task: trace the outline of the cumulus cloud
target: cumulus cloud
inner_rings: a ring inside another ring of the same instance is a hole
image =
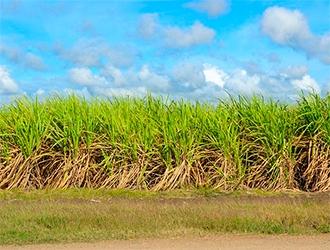
[[[219,99],[223,99],[228,97],[228,93],[224,90],[213,84],[206,84],[202,87],[198,88],[191,90],[193,91],[178,93],[173,96],[177,99],[179,99],[183,98],[189,100],[208,101],[206,102],[216,103]]]
[[[69,88],[65,88],[63,92],[64,92],[65,95],[74,95],[86,98],[90,98],[91,96],[90,91],[86,88],[88,87],[84,87],[81,89],[75,89]],[[61,94],[63,93],[58,93]]]
[[[286,68],[281,70],[278,74],[282,82],[289,82],[289,84],[293,86],[296,90],[306,92],[313,92],[320,93],[321,89],[318,83],[309,75],[309,71],[307,66],[305,65],[291,65]]]
[[[184,61],[173,66],[172,70],[160,72],[152,68],[148,65],[144,65],[140,68],[120,69],[112,65],[108,65],[98,72],[94,72],[90,69],[85,67],[72,68],[69,72],[69,79],[73,82],[86,88],[90,94],[110,97],[113,96],[137,96],[141,97],[147,93],[151,93],[157,95],[168,95],[174,98],[184,98],[197,100],[210,100],[225,97],[228,93],[232,95],[245,95],[250,96],[254,94],[261,94],[267,97],[273,97],[279,99],[287,100],[290,96],[295,97],[300,91],[322,93],[326,90],[320,88],[319,84],[308,72],[308,68],[304,65],[294,65],[273,72],[253,71],[249,71],[241,67],[230,70],[225,70],[218,66],[213,64],[192,62]]]
[[[62,58],[71,62],[79,66],[84,66],[88,67],[100,65],[101,60],[104,55],[108,52],[108,46],[104,42],[97,39],[83,39],[78,41],[70,48],[66,49],[59,45],[56,46],[54,50],[55,53]]]
[[[151,71],[148,65],[143,65],[143,66],[140,71],[139,70],[138,76],[142,84],[143,84],[151,88],[151,89],[155,89],[163,91],[165,91],[170,87],[170,83],[169,78],[163,75],[161,75]]]
[[[148,65],[144,65],[138,70],[131,68],[127,70],[122,70],[111,65],[107,65],[98,73],[92,72],[89,68],[83,67],[73,68],[69,70],[68,75],[70,81],[79,85],[86,87],[90,93],[105,96],[127,95],[132,94],[132,96],[136,96],[135,94],[139,95],[148,91],[155,93],[161,93],[167,91],[170,87],[171,83],[169,77],[158,73],[152,70]]]
[[[191,47],[191,46],[203,44],[207,44],[212,42],[216,34],[214,30],[205,26],[201,22],[196,21],[193,25],[187,28],[182,28],[175,26],[170,26],[164,29],[165,37],[165,42],[168,47],[179,48]]]
[[[321,61],[322,61],[327,64],[330,64],[330,30],[329,33],[318,38],[317,40],[318,40],[317,44],[319,47],[317,52],[317,56],[319,56]]]
[[[121,45],[119,46],[115,46],[109,47],[108,51],[106,54],[108,61],[113,65],[117,67],[128,67],[134,64],[136,58],[138,54],[138,52],[133,47],[126,45]]]
[[[294,78],[300,78],[307,74],[308,72],[308,67],[305,65],[293,65],[295,66],[290,66],[282,70],[282,74],[287,77]]]
[[[10,73],[8,69],[4,66],[0,65],[0,94],[2,95],[9,94],[13,94],[17,93],[19,88],[16,82],[10,75]]]
[[[235,93],[246,95],[258,94],[262,93],[261,78],[262,77],[258,74],[249,74],[246,70],[242,69],[236,69],[230,76],[227,81],[225,86],[230,90],[231,90]]]
[[[326,64],[330,64],[330,34],[326,34],[321,36],[313,34],[310,29],[307,19],[299,10],[292,10],[282,7],[274,6],[266,9],[262,16],[261,27],[262,32],[274,42],[284,46],[287,46],[304,51],[309,57],[315,57]]]
[[[199,64],[192,63],[186,62],[176,64],[172,72],[172,75],[175,82],[179,82],[181,84],[185,87],[199,88],[205,85],[205,77],[203,71],[203,66]]]
[[[212,83],[222,88],[224,87],[225,83],[228,79],[229,77],[227,73],[217,67],[212,65],[204,64],[204,68],[203,73],[205,77],[205,81],[208,82]]]
[[[117,86],[121,86],[127,84],[127,77],[121,70],[117,68],[112,65],[107,65],[102,71],[102,75],[103,75]]]
[[[97,67],[101,66],[105,62],[109,62],[113,65],[120,67],[127,67],[133,64],[135,60],[137,54],[136,50],[132,47],[127,45],[110,45],[102,39],[81,39],[76,42],[71,48],[65,48],[61,45],[55,45],[54,51],[59,57],[76,65],[76,66],[87,67]]]
[[[263,32],[267,35],[274,41],[280,44],[287,45],[285,44],[294,45],[301,42],[305,39],[310,39],[312,35],[311,35],[307,21],[303,14],[297,10],[290,10],[285,8],[279,7],[271,7],[266,9],[263,15],[261,26]]]
[[[172,48],[186,48],[198,45],[211,43],[215,39],[216,31],[204,25],[199,21],[195,21],[191,26],[185,27],[174,26],[168,25],[164,25],[159,22],[159,18],[158,14],[149,13],[141,16],[139,24],[137,28],[140,36],[146,39],[156,38],[162,43],[166,46]]]
[[[44,90],[40,88],[34,93],[38,96],[42,96],[46,93],[45,90]]]
[[[280,96],[285,98],[292,96],[292,97],[297,96],[297,93],[303,92],[307,93],[308,92],[312,92],[321,93],[321,87],[317,82],[308,72],[308,68],[303,65],[293,65],[295,66],[290,66],[277,72],[271,75],[264,75],[262,79],[263,82],[266,83],[267,88],[266,89],[270,95],[275,97]]]
[[[200,0],[196,1],[193,1],[186,4],[185,5],[186,7],[206,14],[211,17],[217,17],[225,13],[229,8],[229,4],[227,0]]]
[[[323,90],[324,95],[325,94],[329,94],[330,96],[330,79],[325,85],[324,89]]]
[[[6,59],[14,63],[18,63],[22,53],[18,48],[11,47],[4,44],[0,44],[0,55],[4,56]]]
[[[0,44],[0,55],[4,56],[5,58],[11,62],[16,64],[20,64],[27,68],[36,70],[41,71],[45,70],[46,66],[42,58],[30,52],[25,52],[18,48],[5,45],[6,44]]]
[[[25,65],[26,67],[41,71],[45,69],[46,67],[43,61],[40,57],[36,55],[31,53],[27,53],[25,56]]]
[[[137,86],[139,87],[123,88],[119,87],[113,88],[115,87],[109,87],[103,88],[97,87],[90,90],[90,92],[94,95],[96,95],[108,97],[141,97],[145,96],[148,92],[148,91],[145,87],[141,86]]]
[[[276,72],[267,73],[260,71],[248,71],[243,68],[237,68],[231,71],[226,71],[215,65],[209,64],[204,64],[202,68],[194,64],[190,65],[188,63],[180,69],[182,71],[181,75],[174,71],[174,79],[176,83],[181,84],[189,90],[190,88],[190,93],[185,92],[189,96],[197,96],[201,97],[203,92],[205,96],[209,96],[219,95],[223,96],[223,92],[227,92],[236,95],[236,94],[245,95],[261,94],[265,96],[270,96],[282,99],[287,99],[289,95],[293,96],[301,91],[308,92],[320,92],[320,87],[316,81],[308,73],[308,68],[303,65],[293,65]],[[200,73],[204,75],[204,81],[197,77]],[[198,85],[194,84],[198,78]],[[212,93],[206,92],[212,90]],[[183,70],[181,69],[190,69],[188,70]]]
[[[155,35],[156,32],[159,27],[158,16],[158,14],[154,13],[146,13],[148,14],[143,14],[140,18],[138,26],[138,34],[144,38],[150,38]]]
[[[319,86],[315,80],[309,75],[305,75],[300,79],[293,79],[292,82],[293,86],[297,89],[304,91],[311,92],[320,93],[321,91],[320,87]]]
[[[104,77],[93,74],[93,73],[89,68],[85,68],[81,67],[83,68],[74,68],[69,71],[69,79],[74,83],[81,84],[79,85],[86,86],[90,86],[90,87],[106,85],[107,84],[107,80]]]

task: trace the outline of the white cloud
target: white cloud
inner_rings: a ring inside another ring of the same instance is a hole
[[[153,89],[155,89],[163,91],[167,90],[170,86],[170,81],[168,77],[161,75],[151,71],[148,65],[143,65],[143,66],[140,71],[139,70],[138,76],[140,80],[142,85],[145,85]]]
[[[203,73],[205,77],[205,81],[208,82],[212,83],[222,88],[224,87],[225,83],[228,79],[229,77],[227,73],[217,67],[212,65],[204,64],[204,68]]]
[[[127,88],[113,87],[101,88],[97,87],[91,90],[90,90],[92,94],[101,96],[110,97],[141,97],[145,96],[148,92],[148,91],[145,87],[141,86],[137,87]]]
[[[55,46],[54,51],[59,57],[72,63],[77,66],[88,67],[97,67],[102,66],[104,62],[108,62],[117,67],[126,67],[130,66],[134,63],[136,56],[137,52],[133,47],[126,44],[114,45],[109,45],[105,40],[101,39],[82,39],[77,42],[70,48],[65,48],[61,45]]]
[[[119,86],[127,84],[127,79],[126,75],[123,74],[121,70],[111,65],[107,65],[102,71],[102,75],[104,76],[116,85]]]
[[[227,1],[228,0],[199,0],[191,2],[190,2],[184,5],[188,8],[201,12],[206,13],[211,17],[217,17],[224,13],[229,9],[229,5]]]
[[[36,55],[31,53],[27,53],[25,56],[25,63],[26,67],[32,68],[33,69],[43,71],[46,67],[43,61],[40,57]]]
[[[172,75],[175,81],[181,84],[185,87],[190,87],[197,88],[201,87],[206,84],[205,83],[205,77],[203,71],[203,66],[197,64],[186,62],[178,64],[173,68]]]
[[[8,60],[13,63],[22,65],[26,68],[35,70],[42,71],[46,69],[46,66],[41,57],[38,56],[33,53],[29,52],[23,52],[21,49],[5,45],[6,44],[0,44],[0,55],[2,55]]]
[[[108,82],[107,81],[104,77],[93,74],[93,73],[89,68],[85,68],[81,67],[82,68],[74,68],[69,71],[69,79],[73,82],[79,84],[83,86],[90,86],[88,87],[107,85]]]
[[[15,80],[11,78],[9,70],[4,66],[0,65],[0,94],[13,94],[17,93],[19,88]]]
[[[215,30],[205,26],[200,21],[196,21],[190,26],[186,27],[182,27],[170,25],[163,25],[159,22],[159,18],[158,14],[149,13],[141,15],[139,24],[137,28],[139,33],[142,38],[149,39],[154,38],[159,42],[170,48],[186,48],[198,45],[204,44],[208,44],[212,42],[216,34]]]
[[[246,70],[242,69],[236,69],[232,74],[231,72],[230,76],[225,84],[225,87],[229,89],[234,91],[236,93],[246,95],[258,94],[262,93],[261,84],[261,75],[257,74],[254,74],[250,75]]]
[[[319,45],[319,52],[320,60],[326,63],[326,64],[330,64],[330,31],[329,33],[320,37],[319,42],[317,45]]]
[[[278,71],[267,73],[262,71],[256,72],[250,72],[242,68],[238,68],[231,70],[224,70],[216,65],[208,64],[199,64],[185,61],[174,66],[167,74],[156,71],[148,65],[144,65],[140,68],[131,68],[123,70],[110,65],[107,66],[97,73],[93,73],[89,68],[74,68],[69,71],[69,78],[72,82],[85,87],[93,95],[108,96],[143,96],[147,93],[158,95],[166,95],[177,98],[188,98],[204,100],[210,100],[225,97],[227,92],[233,95],[246,95],[261,94],[267,97],[274,97],[280,99],[287,100],[291,96],[296,96],[300,91],[309,92],[313,91],[320,93],[321,89],[317,82],[308,73],[308,68],[303,65],[294,65]],[[323,88],[322,93],[327,90]]]
[[[325,85],[324,89],[323,90],[324,95],[325,94],[329,94],[330,96],[330,79]]]
[[[119,46],[115,46],[109,47],[108,51],[104,53],[106,55],[109,62],[113,65],[117,67],[127,67],[133,65],[134,62],[138,53],[135,49],[127,45],[121,45]]]
[[[299,43],[305,39],[310,39],[311,35],[306,18],[304,16],[300,11],[296,10],[291,10],[284,8],[275,6],[270,8],[266,9],[263,15],[261,26],[263,32],[267,35],[274,41],[280,44],[287,45],[285,44],[294,45]]]
[[[165,32],[165,42],[167,46],[175,48],[181,48],[195,46],[193,45],[207,44],[212,42],[216,34],[214,30],[205,26],[201,22],[196,21],[193,25],[187,28],[182,28],[174,26],[167,27],[164,32]]]
[[[34,93],[38,96],[41,96],[45,94],[45,90],[44,90],[40,88]]]
[[[291,92],[296,94],[297,88],[293,85],[292,80],[296,79],[301,80],[305,74],[298,77],[298,73],[299,66],[294,66],[287,68],[295,71],[296,69],[295,76],[282,73],[282,71],[271,74],[260,71],[250,72],[242,68],[237,68],[230,71],[226,71],[215,65],[209,64],[199,65],[186,63],[181,66],[175,66],[175,70],[173,72],[173,79],[176,84],[179,91],[182,90],[179,86],[184,86],[184,95],[187,97],[207,99],[226,96],[226,92],[236,95],[236,94],[245,95],[261,94],[285,99]],[[201,73],[203,77],[199,77]],[[304,69],[301,66],[301,71]]]
[[[317,58],[323,62],[323,63],[330,64],[330,35],[326,34],[322,36],[316,35],[311,32],[307,19],[299,10],[291,10],[286,8],[274,6],[266,9],[262,16],[261,27],[262,32],[275,42],[281,45],[289,46],[295,49],[298,49],[305,52],[308,56]]]
[[[228,97],[228,93],[214,84],[212,85],[208,84],[204,86],[199,88],[193,89],[192,91],[188,92],[181,93],[181,95],[176,94],[176,98],[179,99],[183,97],[188,100],[209,101],[207,102],[215,103],[220,99],[226,98]]]
[[[159,27],[158,18],[158,14],[154,13],[146,13],[148,14],[143,14],[140,18],[138,26],[138,33],[144,38],[150,38],[155,35],[156,32]]]
[[[19,63],[19,59],[22,58],[22,52],[17,48],[10,47],[5,45],[6,44],[0,44],[0,55],[2,55],[10,61],[14,63]]]
[[[309,92],[314,91],[318,93],[320,92],[320,88],[318,84],[308,73],[308,68],[304,65],[298,65],[290,66],[279,72],[266,73],[261,71],[248,71],[242,68],[237,68],[232,71],[225,71],[217,66],[208,64],[204,64],[205,83],[203,86],[216,86],[218,87],[217,91],[213,90],[217,93],[222,89],[232,94],[248,95],[259,94],[266,96],[270,96],[283,99],[287,98],[290,94],[294,95],[301,90]],[[201,84],[200,88],[205,90],[211,87],[202,87]]]
[[[316,81],[308,74],[308,68],[304,65],[293,65],[279,71],[266,73],[262,71],[248,71],[242,68],[237,68],[231,71],[226,71],[215,65],[209,64],[202,65],[202,68],[195,64],[189,65],[187,62],[184,66],[178,67],[177,73],[173,70],[174,82],[185,87],[185,93],[184,94],[186,97],[206,99],[220,97],[225,97],[227,92],[234,95],[238,94],[243,95],[261,94],[268,97],[274,97],[279,99],[286,100],[291,96],[295,96],[300,91],[310,92],[314,91],[318,93],[320,92],[320,87]],[[204,79],[198,77],[200,72],[204,75]]]
[[[290,66],[285,69],[282,71],[283,76],[293,78],[300,78],[302,77],[308,73],[308,69],[306,65],[293,65],[295,66]]]
[[[101,59],[108,51],[108,47],[103,41],[96,39],[82,39],[77,42],[74,46],[68,49],[58,46],[55,48],[55,52],[62,58],[71,62],[79,66],[87,66],[87,67],[100,65]]]
[[[94,73],[88,68],[84,67],[79,67],[70,69],[68,73],[69,80],[74,83],[87,87],[90,92],[93,93],[101,94],[102,89],[107,93],[103,95],[110,96],[110,93],[112,93],[117,90],[124,94],[124,89],[126,89],[128,94],[132,91],[139,90],[140,93],[142,88],[150,91],[156,93],[167,91],[170,87],[171,83],[169,77],[157,73],[151,70],[148,65],[144,65],[137,71],[132,68],[124,71],[111,65],[108,65],[100,71],[100,74]]]
[[[309,75],[305,75],[300,79],[296,79],[292,80],[292,83],[295,88],[303,91],[320,93],[321,91],[321,90],[319,86],[315,80]]]
[[[62,91],[64,92],[60,92],[57,94],[61,95],[63,94],[66,95],[73,95],[86,98],[87,99],[91,97],[91,95],[88,89],[86,88],[88,87],[83,87],[82,89],[78,89],[66,88]]]

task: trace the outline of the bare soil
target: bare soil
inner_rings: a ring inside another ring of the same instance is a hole
[[[211,250],[219,249],[224,250],[229,249],[234,250],[245,249],[243,250],[256,249],[264,249],[273,250],[278,249],[285,250],[289,249],[312,250],[324,250],[329,248],[330,244],[330,234],[324,234],[326,235],[310,236],[289,236],[285,235],[273,236],[262,236],[240,235],[225,235],[214,237],[190,238],[155,239],[121,240],[107,241],[92,243],[53,244],[32,245],[22,246],[6,246],[0,247],[0,250],[50,250],[54,249],[59,250],[101,250],[116,249],[129,250],[133,249],[142,250],[163,250],[172,249],[195,250],[207,249]]]

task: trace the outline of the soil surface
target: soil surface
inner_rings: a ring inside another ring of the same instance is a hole
[[[278,249],[285,250],[289,249],[312,250],[320,250],[329,249],[330,243],[330,234],[323,234],[325,235],[311,236],[289,236],[285,235],[273,236],[262,236],[240,235],[225,235],[213,237],[193,238],[152,239],[124,240],[107,241],[91,243],[50,244],[34,245],[20,246],[0,246],[0,250],[48,250],[104,250],[113,249],[132,250],[130,249],[153,250],[181,249],[186,250],[219,249],[223,250],[228,249],[234,250],[243,249],[247,250],[252,249],[264,249],[273,250]]]

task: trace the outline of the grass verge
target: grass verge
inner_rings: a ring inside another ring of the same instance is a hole
[[[261,193],[257,192],[245,193],[218,193],[211,191],[176,191],[152,193],[153,192],[115,190],[111,191],[101,190],[74,190],[50,191],[45,190],[28,192],[16,191],[0,191],[0,244],[16,244],[85,241],[158,237],[172,237],[179,236],[212,235],[222,233],[292,234],[307,234],[330,233],[330,193],[307,194],[303,193]]]

